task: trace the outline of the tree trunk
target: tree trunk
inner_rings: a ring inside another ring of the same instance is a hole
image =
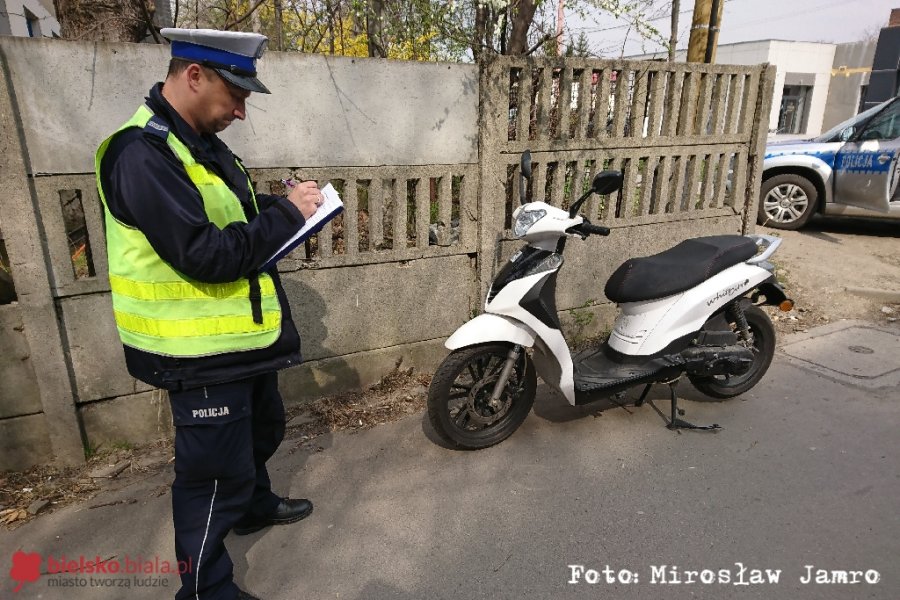
[[[254,33],[262,33],[262,25],[260,17],[260,11],[254,11],[253,15],[252,15],[250,20],[251,24],[251,31]],[[277,4],[278,0],[275,0]]]
[[[532,23],[536,9],[536,5],[535,0],[519,0],[513,19],[509,42],[507,49],[509,55],[516,56],[524,55],[529,50],[528,43],[528,32]]]
[[[274,0],[275,35],[276,39],[275,49],[279,51],[283,51],[283,21],[282,4],[281,0]],[[253,13],[258,14],[258,10]]]
[[[676,49],[678,40],[678,29],[680,5],[680,0],[673,0],[672,3],[671,26],[668,54],[668,58],[669,62],[674,62]]]
[[[54,0],[56,16],[60,24],[61,37],[65,39],[95,41],[114,41],[139,42],[146,37],[152,26],[152,17],[155,11],[155,0]]]
[[[368,56],[373,57],[383,58],[387,57],[383,42],[383,0],[369,0],[367,3],[367,28]]]

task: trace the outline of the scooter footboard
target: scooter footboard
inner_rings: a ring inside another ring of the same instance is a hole
[[[525,324],[499,315],[484,313],[469,321],[456,330],[445,343],[445,347],[450,350],[485,343],[502,341],[520,345],[529,348],[534,345],[535,337],[535,332]]]

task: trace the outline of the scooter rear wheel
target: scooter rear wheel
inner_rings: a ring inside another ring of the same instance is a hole
[[[429,419],[434,430],[444,441],[459,449],[479,449],[495,445],[510,436],[525,420],[533,404],[536,391],[536,377],[532,362],[526,352],[522,351],[495,406],[491,406],[490,400],[497,380],[512,347],[509,343],[492,343],[455,350],[443,361],[432,379],[427,404]]]
[[[707,376],[689,375],[690,382],[702,393],[716,400],[725,400],[742,394],[754,387],[762,378],[767,371],[773,358],[776,345],[776,336],[774,326],[766,313],[756,306],[749,306],[743,310],[753,339],[752,348],[754,360],[748,371],[741,375],[727,375]]]

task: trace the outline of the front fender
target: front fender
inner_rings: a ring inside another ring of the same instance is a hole
[[[445,343],[445,347],[450,350],[491,342],[508,342],[526,347],[534,346],[535,332],[526,325],[520,322],[503,316],[487,313],[483,313],[464,324],[453,333]]]

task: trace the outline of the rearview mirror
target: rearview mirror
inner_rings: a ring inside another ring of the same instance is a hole
[[[527,196],[527,182],[532,173],[532,168],[531,155],[529,150],[525,150],[521,156],[520,163],[520,204],[526,204]]]
[[[520,166],[522,174],[527,178],[531,178],[532,168],[532,164],[530,150],[526,150],[522,155],[520,161]]]
[[[593,192],[599,195],[606,195],[617,191],[622,187],[623,181],[623,173],[620,171],[609,170],[603,171],[596,174],[593,179],[591,188]]]

